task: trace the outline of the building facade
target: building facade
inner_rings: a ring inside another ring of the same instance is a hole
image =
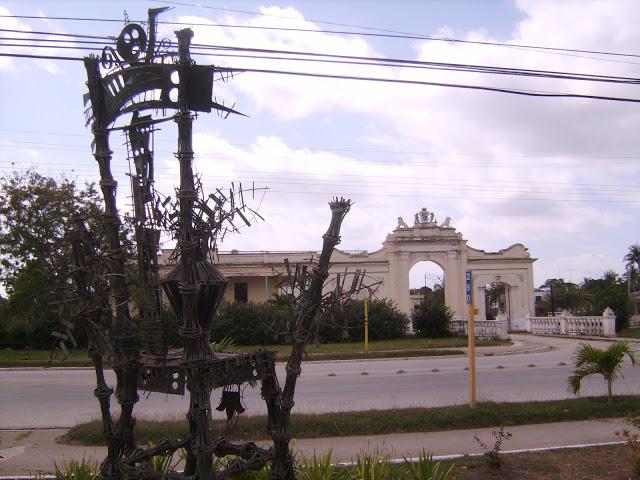
[[[432,261],[442,268],[445,276],[444,289],[445,302],[459,320],[466,318],[469,310],[466,300],[466,272],[471,271],[473,304],[477,311],[474,318],[481,320],[486,318],[485,305],[485,289],[488,284],[498,282],[505,285],[505,312],[510,330],[527,330],[527,315],[534,315],[533,258],[522,244],[518,243],[497,252],[488,252],[470,247],[461,234],[452,226],[449,218],[438,225],[432,212],[423,209],[415,215],[415,223],[411,227],[399,216],[397,228],[387,236],[380,249],[373,252],[334,250],[331,260],[332,264],[330,272],[333,278],[345,272],[364,271],[369,282],[374,281],[381,282],[375,297],[392,299],[400,310],[410,314],[414,301],[410,296],[409,273],[413,266],[422,261]],[[292,266],[299,264],[313,264],[319,255],[316,251],[279,251],[242,252],[241,251],[219,252],[217,266],[230,281],[224,296],[227,301],[266,301],[280,291],[287,279],[286,260]],[[161,262],[169,256],[170,251],[163,251]]]

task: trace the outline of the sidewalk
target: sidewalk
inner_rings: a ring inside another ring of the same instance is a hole
[[[361,451],[386,451],[392,458],[417,457],[423,449],[436,455],[476,454],[483,453],[473,437],[475,433],[486,443],[492,443],[491,429],[474,429],[439,432],[398,434],[294,440],[293,447],[307,456],[332,449],[334,461],[350,461]],[[61,464],[64,460],[90,458],[101,460],[106,454],[106,447],[89,447],[62,445],[55,442],[55,438],[63,434],[66,430],[38,430],[30,432],[0,431],[0,453],[4,458],[0,459],[0,476],[25,475],[51,471],[54,461]],[[514,436],[503,445],[504,450],[522,450],[614,442],[620,439],[614,434],[624,426],[622,419],[595,420],[508,427],[504,429]]]

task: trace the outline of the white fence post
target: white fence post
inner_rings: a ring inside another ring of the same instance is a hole
[[[616,328],[615,322],[616,318],[613,310],[608,307],[603,311],[603,318],[604,336],[616,336]]]

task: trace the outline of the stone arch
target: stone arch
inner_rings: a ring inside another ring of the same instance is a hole
[[[422,294],[414,291],[421,288],[424,286],[434,290],[434,284],[439,283],[443,290],[446,286],[446,271],[440,263],[429,258],[428,260],[418,260],[409,263],[409,269],[408,273],[409,277],[410,294],[412,307],[422,299]],[[430,274],[425,272],[425,280],[415,278],[416,269],[421,270],[420,275],[425,271],[438,272]],[[438,278],[434,278],[435,274]]]
[[[472,274],[475,300],[474,304],[478,311],[478,319],[486,319],[486,314],[484,298],[486,290],[486,285],[496,281],[506,286],[506,301],[508,305],[508,325],[510,330],[527,330],[526,318],[531,312],[530,310],[532,306],[527,286],[527,278],[522,272],[513,272],[497,269],[490,271],[479,272],[472,270]]]
[[[535,260],[524,246],[518,243],[496,252],[487,252],[470,247],[459,232],[452,227],[449,217],[440,225],[428,215],[421,215],[422,210],[415,217],[415,224],[410,227],[399,217],[397,227],[387,238],[383,245],[383,254],[388,265],[388,274],[385,289],[385,295],[394,299],[400,310],[410,314],[412,304],[409,293],[409,271],[418,261],[432,261],[441,267],[445,275],[445,303],[452,311],[455,318],[466,318],[468,314],[465,292],[465,273],[471,270],[473,279],[473,302],[478,311],[476,318],[485,320],[484,289],[486,284],[495,281],[497,276],[509,286],[509,295],[512,328],[518,330],[527,330],[527,315],[533,314],[533,274],[532,265]]]

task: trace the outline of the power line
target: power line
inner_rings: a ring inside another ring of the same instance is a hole
[[[215,50],[217,57],[247,58],[259,60],[278,60],[329,63],[345,65],[359,65],[383,67],[433,69],[437,70],[492,74],[523,76],[540,78],[572,80],[627,84],[640,84],[640,78],[570,72],[525,69],[508,67],[500,67],[472,64],[462,64],[379,57],[354,56],[309,52],[227,46],[221,46],[202,44],[193,44],[192,54],[197,55],[212,55],[197,50]],[[100,50],[96,47],[75,47],[35,44],[37,45],[9,43],[0,45],[7,47],[40,48],[55,49]],[[320,58],[296,58],[289,56],[265,56],[229,54],[221,54],[217,51],[236,51],[258,53],[273,53],[281,55],[290,55],[316,57]],[[56,40],[60,42],[71,42],[83,44],[94,44],[99,42],[89,41]],[[23,41],[47,41],[44,39],[17,38]],[[0,38],[0,42],[8,39]]]
[[[424,192],[431,198],[467,199],[484,200],[493,202],[500,201],[548,202],[591,203],[636,204],[639,201],[631,200],[608,199],[598,198],[576,198],[557,196],[550,196],[544,192],[531,191],[527,192],[505,192],[517,194],[519,193],[543,195],[538,197],[496,196],[496,192],[491,190],[478,191],[471,189],[463,189],[447,188],[446,193],[456,190],[460,194],[441,194],[436,190],[427,188],[409,193],[389,193],[386,187],[380,192],[372,191],[371,187],[367,185],[365,191],[353,191],[348,193],[338,189],[344,186],[351,187],[355,185],[305,183],[296,183],[290,185],[301,186],[309,186],[313,188],[330,187],[337,190],[332,191],[325,189],[319,191],[307,189],[303,191],[293,190],[282,190],[268,189],[272,193],[314,195],[346,195],[354,197],[396,197],[415,198],[417,193]],[[225,177],[219,176],[210,178],[220,178],[230,182],[239,180],[237,176],[230,175]],[[40,172],[60,173],[60,169],[39,169]],[[95,180],[95,175],[85,174],[84,178],[90,181]],[[490,196],[483,196],[476,193],[469,193],[475,191],[482,193],[490,193]],[[168,174],[166,178],[175,180],[175,176]],[[551,192],[562,195],[568,192]],[[125,177],[126,173],[122,173],[119,177]],[[69,173],[76,174],[73,170]],[[629,198],[625,193],[624,197]]]
[[[594,163],[568,163],[552,162],[500,163],[496,162],[488,164],[486,162],[486,156],[482,156],[482,162],[460,162],[452,161],[448,159],[427,161],[418,161],[404,162],[400,163],[396,160],[367,160],[368,163],[377,166],[398,166],[400,165],[410,167],[430,166],[467,167],[481,166],[523,168],[552,167],[590,168],[637,167],[640,165],[637,161],[633,162],[612,162],[610,161]],[[60,146],[51,145],[47,146],[39,147],[38,150],[49,151],[66,151],[85,152],[86,148],[82,146]],[[237,156],[202,152],[197,156],[204,159],[208,158],[232,160],[237,160]],[[164,155],[171,156],[175,152],[156,149],[155,153],[159,155]],[[295,155],[291,156],[279,156],[278,158],[282,160],[295,160],[298,158]],[[12,145],[4,144],[3,148],[29,148],[16,144]],[[355,160],[348,159],[342,160],[339,163],[352,162]],[[600,159],[605,160],[607,157],[594,157],[594,159]],[[447,157],[447,154],[439,154],[438,157]],[[30,142],[21,142],[26,145],[30,145]],[[31,142],[31,144],[39,144],[36,142]],[[635,157],[629,157],[630,160]]]
[[[371,62],[379,62],[383,64],[390,64],[395,67],[403,66],[440,67],[444,69],[448,69],[481,73],[491,73],[508,74],[579,80],[600,81],[622,83],[640,83],[640,77],[628,77],[594,74],[545,70],[539,70],[471,64],[463,64],[443,62],[423,61],[399,58],[343,55],[324,53],[247,47],[229,46],[193,43],[191,48],[194,54],[205,54],[196,50],[234,51],[288,55],[318,57],[326,59],[353,60]],[[37,39],[13,37],[11,39],[30,41],[47,41],[44,39]],[[302,59],[286,57],[269,57],[270,59],[293,60],[299,61]],[[77,43],[94,44],[99,42],[81,41],[74,41]],[[342,62],[338,61],[333,63],[353,64],[353,62]],[[50,41],[69,42],[69,40],[48,40]],[[242,57],[262,59],[266,57],[252,57]],[[171,45],[177,47],[176,42],[170,42]],[[0,38],[1,41],[7,38]]]
[[[620,102],[639,103],[640,99],[636,98],[615,97],[611,96],[566,93],[537,91],[465,84],[457,84],[441,82],[431,82],[415,80],[352,76],[348,75],[326,74],[269,69],[261,69],[241,67],[226,67],[218,70],[233,73],[244,73],[251,72],[256,73],[285,75],[345,80],[366,81],[380,83],[402,84],[443,87],[502,93],[533,97],[564,98],[577,98]],[[85,61],[79,57],[47,56],[43,55],[0,53],[0,57],[8,57],[76,61]]]
[[[0,47],[10,47],[23,48],[36,49],[40,48],[45,49],[69,49],[73,50],[96,51],[102,51],[102,47],[73,46],[65,45],[32,45],[24,44],[4,43],[0,43]],[[2,42],[1,38],[0,42]]]
[[[634,155],[610,153],[591,154],[568,152],[557,152],[538,154],[525,154],[511,153],[507,154],[467,152],[435,152],[419,150],[400,150],[349,148],[312,145],[287,145],[291,150],[309,150],[363,153],[370,153],[390,155],[404,155],[473,157],[486,158],[500,157],[517,158],[545,158],[568,157],[602,159],[627,159],[640,160],[640,155]],[[53,135],[60,136],[74,136],[88,138],[86,133],[73,133],[54,131],[11,129],[0,128],[0,132]],[[39,142],[25,142],[13,139],[0,139],[2,141],[33,144],[52,145],[64,147],[84,147],[83,145],[65,144],[55,144]],[[227,143],[232,147],[252,147],[256,145],[247,143]],[[170,143],[176,143],[171,140],[156,139],[155,142]]]
[[[402,176],[367,174],[352,174],[340,173],[335,175],[341,181],[337,183],[349,184],[356,181],[361,182],[362,180],[385,181],[385,185],[400,186],[423,186],[427,181],[430,188],[462,188],[483,187],[495,183],[501,183],[500,190],[509,189],[514,192],[523,189],[534,189],[540,187],[547,188],[551,185],[556,185],[560,188],[569,189],[573,192],[586,193],[634,193],[638,190],[635,185],[595,184],[587,184],[560,182],[529,182],[488,179],[457,179],[453,180],[434,177]],[[309,169],[305,171],[250,170],[234,169],[234,175],[239,175],[246,179],[258,179],[266,181],[280,181],[285,182],[313,180],[315,182],[324,182],[329,180],[321,178],[322,174],[309,173]],[[56,162],[57,166],[67,166],[78,172],[94,172],[94,167],[89,163],[79,165],[74,163]],[[125,163],[113,162],[114,167],[125,169],[129,166]],[[171,175],[163,173],[163,168],[157,168],[158,176],[166,177]],[[16,166],[14,161],[11,166]],[[9,168],[7,163],[4,168]],[[335,184],[335,180],[330,180]],[[397,165],[401,167],[405,165]],[[215,174],[212,178],[216,178]]]
[[[84,61],[84,59],[80,57],[75,57],[53,56],[38,55],[24,54],[0,53],[0,57],[12,57],[21,58],[44,59],[52,60],[71,61]]]
[[[640,98],[615,97],[611,96],[567,93],[548,92],[506,88],[477,85],[463,84],[457,84],[442,82],[431,82],[415,80],[396,79],[373,77],[365,77],[346,75],[313,73],[309,72],[300,72],[284,70],[248,68],[240,67],[223,68],[222,70],[234,73],[239,72],[243,73],[248,72],[268,74],[285,75],[320,78],[376,82],[381,83],[404,84],[443,87],[503,93],[533,97],[564,98],[577,98],[597,100],[621,102],[640,103]]]
[[[425,40],[452,43],[471,44],[487,46],[493,46],[536,50],[554,52],[564,52],[626,57],[640,58],[640,54],[583,49],[567,48],[524,44],[467,40],[450,37],[442,37],[414,34],[374,33],[366,32],[357,32],[342,30],[309,29],[297,28],[257,26],[253,25],[221,24],[188,22],[157,21],[158,24],[231,28],[266,30],[291,31],[305,33],[317,33],[364,36],[418,40]],[[24,15],[0,15],[0,18],[9,18],[24,19],[78,21],[97,22],[126,23],[121,19],[112,19],[89,17],[30,16]],[[145,20],[137,20],[134,22],[145,24]],[[369,29],[369,27],[356,27],[355,28]],[[372,30],[383,30],[372,28]]]
[[[114,41],[112,37],[80,34],[74,34],[54,32],[37,31],[27,30],[8,29],[0,28],[0,32],[21,33],[25,33],[42,35],[55,36],[73,37],[82,38],[89,38]],[[0,17],[4,17],[1,14]]]
[[[86,44],[91,44],[104,45],[104,40],[100,41],[94,40],[73,40],[53,38],[38,38],[16,37],[0,37],[1,42],[6,40],[13,41],[45,42],[63,43]]]
[[[410,66],[415,67],[427,67],[446,70],[465,71],[476,73],[486,73],[531,76],[576,80],[603,81],[607,82],[640,84],[640,77],[628,77],[547,70],[539,70],[471,64],[464,64],[441,62],[410,60],[411,59],[345,55],[298,51],[244,47],[200,44],[193,44],[193,54],[206,55],[198,50],[204,49],[261,53],[318,57],[326,59],[353,60],[375,62],[396,67]],[[277,59],[288,60],[288,57],[270,57]],[[249,57],[260,59],[261,57]],[[339,61],[333,63],[343,63]]]

